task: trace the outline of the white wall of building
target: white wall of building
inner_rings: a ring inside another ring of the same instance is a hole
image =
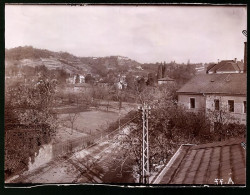
[[[214,100],[217,99],[220,101],[220,109],[227,111],[228,111],[228,100],[233,100],[234,102],[234,112],[230,112],[230,114],[242,124],[246,124],[246,113],[244,113],[244,101],[246,101],[246,97],[244,96],[234,96],[214,95],[199,95],[183,94],[179,94],[178,97],[178,103],[193,112],[204,111],[206,110],[206,112],[209,110],[214,111],[215,109]],[[190,108],[190,98],[195,98],[195,108]]]

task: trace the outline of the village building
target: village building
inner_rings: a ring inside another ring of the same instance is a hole
[[[118,75],[119,77],[119,81],[115,83],[116,88],[122,90],[122,89],[126,89],[127,87],[126,76],[124,75],[120,76],[121,75]]]
[[[90,91],[93,87],[89,84],[87,83],[77,83],[79,84],[75,84],[73,88],[70,89],[74,92],[83,92],[87,93],[90,92]]]
[[[207,69],[207,74],[211,74],[218,73],[216,74],[233,73],[243,73],[244,69],[244,65],[243,60],[239,61],[238,62],[236,57],[235,60],[224,60],[218,63],[219,64],[214,64],[210,65]]]
[[[78,76],[76,75],[73,76],[67,79],[67,83],[74,84],[81,83],[85,83],[85,77],[82,75],[78,75]],[[77,81],[77,77],[79,76],[79,78],[78,83]]]
[[[232,115],[236,119],[242,124],[246,124],[246,94],[247,80],[246,73],[242,73],[234,74],[227,73],[225,74],[214,74],[198,75],[193,78],[186,84],[182,88],[177,91],[178,95],[178,103],[181,104],[189,110],[193,112],[207,112],[215,110],[220,110],[224,109]]]
[[[175,82],[175,80],[167,76],[166,77],[158,79],[158,85],[165,84],[174,84]]]
[[[226,60],[222,61],[217,64],[209,66],[207,69],[207,74],[203,75],[197,75],[188,82],[177,91],[178,97],[178,103],[186,107],[189,111],[196,112],[204,112],[208,115],[209,112],[214,111],[224,111],[227,113],[229,113],[233,121],[229,122],[238,122],[242,124],[246,124],[246,108],[247,76],[246,72],[247,68],[246,53],[246,41],[245,46],[244,61],[239,62],[237,59],[233,60]]]

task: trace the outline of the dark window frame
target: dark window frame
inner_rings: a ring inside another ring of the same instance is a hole
[[[243,113],[246,113],[247,111],[247,106],[246,101],[243,101]]]
[[[190,109],[195,109],[196,108],[195,101],[196,103],[195,98],[190,98]]]
[[[234,104],[234,100],[228,100],[228,111],[230,112],[234,112],[234,106],[235,108]]]
[[[214,106],[215,110],[220,110],[220,103],[219,99],[214,99]]]

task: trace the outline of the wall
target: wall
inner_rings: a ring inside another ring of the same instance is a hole
[[[33,170],[39,167],[44,164],[50,162],[48,161],[52,160],[52,146],[51,144],[48,144],[44,145],[40,148],[39,153],[35,158],[34,162],[32,163],[30,159],[29,164],[28,168],[30,172],[32,170]]]
[[[190,111],[198,112],[199,111],[204,111],[206,103],[205,98],[205,96],[201,95],[193,95],[179,94],[178,97],[178,103],[182,105],[188,109],[190,109]],[[190,98],[195,98],[195,108],[193,109],[190,108]]]
[[[158,84],[160,85],[161,84],[174,84],[174,81],[164,81],[158,80]]]
[[[244,106],[243,101],[246,101],[246,97],[242,96],[231,96],[207,95],[206,101],[206,105],[207,109],[214,110],[214,99],[218,99],[220,102],[220,109],[227,111],[228,109],[228,100],[234,100],[234,112],[230,114],[237,119],[238,119],[241,124],[246,124],[246,113],[244,113]]]
[[[234,100],[234,112],[230,114],[242,124],[246,124],[246,113],[242,113],[244,112],[244,106],[243,101],[247,101],[245,96],[232,96],[212,95],[197,95],[179,94],[178,97],[178,103],[182,105],[191,111],[197,112],[198,111],[204,111],[205,108],[213,111],[214,109],[214,99],[219,99],[220,103],[220,108],[224,109],[226,112],[228,109],[228,100]],[[190,109],[190,98],[195,98],[195,109]]]

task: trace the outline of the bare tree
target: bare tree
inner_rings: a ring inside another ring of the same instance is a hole
[[[229,137],[240,135],[244,134],[244,125],[240,125],[240,123],[238,119],[234,117],[234,116],[230,110],[229,106],[224,102],[223,101],[222,97],[211,97],[213,98],[208,98],[208,101],[211,102],[211,108],[206,110],[206,114],[210,122],[211,129],[211,133],[213,133],[219,140],[223,140],[228,138]]]
[[[71,132],[70,134],[72,135],[73,133],[73,131],[75,127],[76,120],[80,117],[80,113],[76,111],[75,112],[69,113],[68,113],[66,118],[63,120],[67,122],[66,123],[68,122],[70,124]]]

